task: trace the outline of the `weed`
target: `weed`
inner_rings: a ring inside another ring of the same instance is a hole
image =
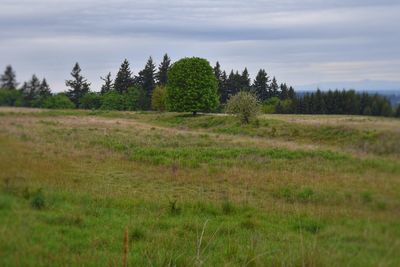
[[[169,200],[169,213],[172,215],[179,215],[181,212],[181,207],[178,207],[177,204],[177,200]]]
[[[32,208],[40,210],[45,208],[45,199],[44,195],[42,191],[42,189],[38,189],[34,194],[31,200],[31,206]]]
[[[225,200],[222,204],[222,210],[223,214],[227,215],[231,214],[235,212],[235,208],[233,204],[228,200]]]
[[[367,191],[365,191],[361,193],[361,199],[362,203],[367,204],[372,202],[373,198],[372,193]]]

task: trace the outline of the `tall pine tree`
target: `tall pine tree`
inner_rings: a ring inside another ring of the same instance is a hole
[[[156,84],[155,79],[155,75],[156,67],[153,62],[153,59],[150,57],[147,61],[146,65],[143,70],[140,71],[138,76],[136,80],[137,80],[137,85],[141,86],[146,93],[146,108],[150,108],[151,99],[151,95],[153,92],[154,88]]]
[[[250,89],[250,84],[251,82],[247,68],[245,68],[242,73],[241,78],[241,86],[240,90],[247,91],[251,90]]]
[[[220,99],[220,103],[222,104],[226,103],[226,102],[228,98],[228,93],[226,90],[226,84],[227,76],[225,71],[221,71],[220,65],[218,61],[217,60],[215,67],[213,68],[214,72],[214,74],[218,82],[218,92]]]
[[[71,75],[73,79],[69,80],[66,80],[66,86],[70,88],[67,92],[66,94],[75,105],[77,107],[79,107],[82,96],[89,92],[90,88],[90,83],[88,83],[86,79],[79,73],[81,73],[81,69],[78,63],[76,63],[72,70]]]
[[[105,83],[101,86],[101,90],[100,92],[102,95],[109,92],[113,89],[113,82],[111,78],[111,72],[110,72],[103,78],[104,77],[100,77],[104,82]]]
[[[0,76],[0,90],[1,88],[6,89],[16,89],[18,85],[18,84],[16,81],[16,75],[11,65],[7,65],[5,71],[3,72],[5,73]]]
[[[39,87],[39,91],[38,93],[40,97],[47,97],[51,96],[51,91],[50,87],[47,82],[45,78],[43,78],[42,82],[41,82]]]
[[[127,92],[129,87],[133,86],[133,80],[132,73],[130,69],[129,63],[127,59],[125,59],[121,65],[114,82],[114,87],[117,92],[122,94]]]
[[[159,85],[166,85],[167,81],[167,76],[169,68],[170,70],[171,60],[167,54],[165,54],[162,61],[159,66],[158,69],[158,71],[156,75],[157,83]]]
[[[268,88],[269,78],[265,70],[264,69],[260,69],[255,79],[254,80],[252,88],[258,97],[262,102],[266,100],[268,97]]]
[[[41,84],[40,81],[35,74],[33,74],[31,80],[27,82],[24,83],[21,89],[22,95],[23,93],[24,101],[26,106],[32,106],[34,101],[39,97],[39,92]]]
[[[268,97],[278,97],[279,95],[279,91],[278,93],[279,87],[277,81],[275,77],[273,77],[272,81],[269,88],[269,94],[270,96]]]

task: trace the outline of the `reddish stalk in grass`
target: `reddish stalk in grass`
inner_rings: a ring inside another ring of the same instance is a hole
[[[128,244],[129,240],[128,233],[128,227],[125,228],[124,239],[124,248],[123,263],[123,267],[127,267],[128,265],[127,258],[128,260]]]

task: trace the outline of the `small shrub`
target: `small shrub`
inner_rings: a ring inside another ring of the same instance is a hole
[[[295,230],[300,231],[304,231],[308,232],[312,234],[316,234],[319,232],[320,232],[324,225],[321,222],[308,217],[304,217],[304,216],[299,218],[295,221],[294,226]]]
[[[315,192],[310,188],[305,188],[297,194],[297,198],[302,201],[305,202],[311,201],[313,198],[315,194]]]
[[[249,92],[242,91],[237,94],[231,97],[228,101],[226,105],[226,112],[231,114],[235,114],[241,121],[243,123],[247,124],[256,119],[260,111],[260,103],[256,96]]]
[[[71,109],[75,108],[75,106],[73,102],[64,94],[63,93],[59,93],[59,94],[48,97],[44,100],[43,101],[42,107],[44,108],[53,109]]]
[[[33,196],[31,202],[31,207],[39,210],[44,208],[45,206],[45,198],[43,193],[41,189],[39,189]]]
[[[130,238],[129,239],[132,243],[132,241],[136,241],[143,240],[145,237],[145,231],[144,233],[143,229],[139,228],[134,228],[130,234]]]

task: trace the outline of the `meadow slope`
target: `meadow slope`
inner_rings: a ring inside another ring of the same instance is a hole
[[[124,231],[128,228],[129,242],[128,264],[135,266],[400,266],[400,119],[352,116],[263,115],[254,124],[243,126],[233,117],[220,115],[201,115],[194,117],[182,114],[0,108],[0,266],[122,266]]]

